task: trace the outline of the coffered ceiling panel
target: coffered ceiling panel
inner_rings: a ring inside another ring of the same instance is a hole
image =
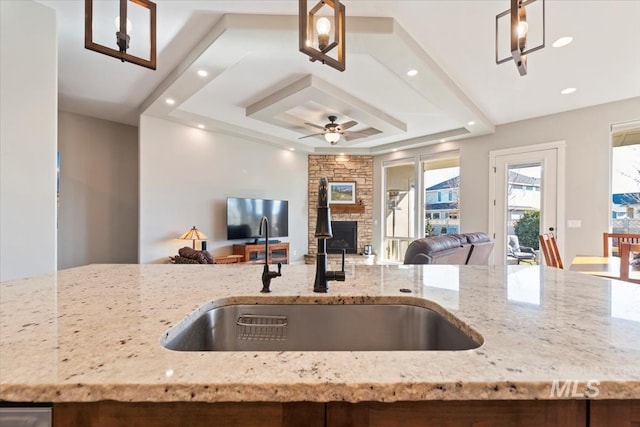
[[[146,113],[212,129],[221,129],[279,145],[312,152],[330,147],[323,138],[301,138],[318,131],[305,123],[324,125],[333,114],[339,123],[354,120],[359,123],[352,131],[365,131],[371,136],[338,142],[337,146],[365,153],[381,152],[402,146],[403,141],[426,144],[438,142],[443,138],[484,134],[493,130],[493,125],[404,30],[396,21],[390,18],[351,18],[346,21],[351,30],[346,41],[351,48],[348,71],[340,72],[309,60],[296,51],[297,20],[290,16],[225,15],[203,40],[198,48],[179,68],[180,72],[170,76],[148,100],[145,106]],[[176,101],[171,107],[165,103],[167,97]],[[416,76],[406,75],[412,69],[418,71]],[[199,71],[208,73],[204,78],[198,75]]]
[[[546,48],[529,56],[529,73],[521,78],[512,62],[495,65],[495,15],[509,8],[509,0],[344,0],[347,17],[347,67],[344,73],[308,60],[297,48],[297,1],[180,0],[155,0],[158,9],[158,69],[152,71],[83,49],[84,0],[36,0],[55,10],[58,27],[59,105],[62,110],[135,125],[141,112],[192,126],[204,125],[206,130],[239,135],[264,143],[321,153],[336,150],[376,154],[395,149],[429,144],[451,138],[462,138],[492,132],[495,125],[640,96],[640,27],[637,23],[640,12],[639,0],[546,0]],[[367,118],[335,103],[310,97],[273,116],[259,119],[247,115],[247,108],[307,76],[321,79],[345,96],[406,125],[406,129],[392,134],[388,129],[370,137],[329,146],[320,138],[298,139],[314,130],[297,127],[300,120],[322,125],[330,114],[338,116],[338,122],[353,120],[362,121],[356,129],[373,129]],[[565,34],[573,37],[573,43],[563,48],[551,47],[552,42]],[[100,0],[100,8],[117,11],[117,0]],[[566,87],[578,88],[571,96],[559,94]],[[405,73],[412,68],[419,73],[410,79]],[[175,97],[175,105],[164,104],[167,97]],[[206,78],[196,75],[201,68],[208,71]],[[116,38],[106,30],[105,43]]]

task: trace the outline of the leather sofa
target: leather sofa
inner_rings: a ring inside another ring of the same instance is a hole
[[[407,249],[404,260],[404,264],[444,264],[467,265],[486,265],[488,262],[488,258],[494,246],[494,242],[490,240],[486,233],[479,232],[471,233],[433,236],[417,239],[410,243]]]
[[[485,233],[481,232],[476,232],[472,233],[466,233],[461,236],[466,236],[467,244],[471,245],[469,257],[467,258],[466,265],[487,265],[489,256],[494,246],[494,241],[490,240],[489,236]]]

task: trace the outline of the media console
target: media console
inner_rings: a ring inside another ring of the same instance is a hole
[[[233,244],[233,254],[242,256],[241,262],[254,263],[264,263],[265,259],[265,244]],[[282,243],[269,243],[269,249],[270,255],[269,257],[270,263],[280,263],[289,264],[289,242],[284,242]]]

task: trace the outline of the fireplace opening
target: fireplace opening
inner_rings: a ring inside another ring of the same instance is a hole
[[[342,253],[342,249],[345,249],[348,254],[357,254],[357,221],[332,221],[331,223],[333,234],[333,238],[327,240],[327,253]]]

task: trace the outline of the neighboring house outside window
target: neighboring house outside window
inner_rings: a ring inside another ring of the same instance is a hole
[[[459,190],[460,176],[455,177],[441,182],[425,189],[425,220],[428,220],[433,228],[434,235],[459,233]]]
[[[435,235],[441,234],[444,226],[449,234],[459,233],[459,176],[452,178],[433,185],[425,190],[425,220],[429,220],[434,230]],[[539,194],[541,182],[540,178],[536,178],[509,171],[508,194],[509,198],[508,227],[509,234],[514,234],[513,229],[514,225],[522,216],[524,212],[540,209],[540,198]]]

